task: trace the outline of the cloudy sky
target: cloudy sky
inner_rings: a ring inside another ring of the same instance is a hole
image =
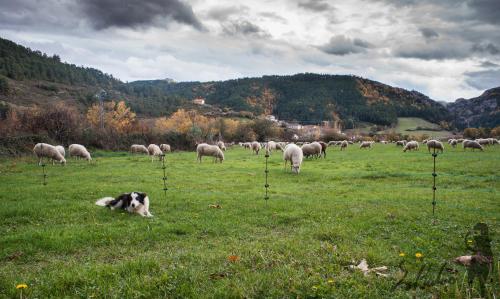
[[[420,91],[437,100],[452,101],[457,98],[478,96],[485,89],[500,86],[500,0],[351,0],[347,1],[305,0],[263,0],[245,1],[221,0],[0,0],[0,36],[48,54],[58,54],[63,61],[98,68],[124,81],[171,78],[177,81],[202,81],[305,72],[336,74],[353,74],[396,86]]]

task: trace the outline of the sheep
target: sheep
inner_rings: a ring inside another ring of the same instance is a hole
[[[355,143],[352,141],[348,141],[348,144],[352,144],[351,145]]]
[[[333,146],[337,145],[337,141],[330,141],[326,144],[329,146]]]
[[[132,153],[136,153],[149,154],[149,152],[147,148],[143,145],[133,144],[132,146],[131,144],[130,151]]]
[[[303,160],[303,150],[296,145],[292,143],[287,145],[283,153],[283,157],[285,164],[284,163],[285,170],[286,172],[287,161],[290,161],[291,166],[291,171],[296,174],[299,174],[301,165]]]
[[[60,152],[60,153],[64,158],[65,156],[65,150],[63,146],[59,145],[54,147]]]
[[[258,142],[255,141],[251,143],[251,148],[254,153],[255,151],[255,153],[257,156],[261,148],[261,144]]]
[[[365,148],[371,148],[372,146],[372,142],[368,141],[365,141],[361,142],[359,149],[360,147],[360,149]]]
[[[214,157],[214,164],[218,160],[219,160],[221,164],[224,159],[224,154],[220,148],[218,146],[214,145],[210,145],[205,143],[200,143],[202,144],[198,144],[196,149],[197,155],[197,160],[201,163],[203,155],[204,156],[210,156]]]
[[[379,142],[382,144],[388,144],[388,142],[383,140]]]
[[[317,142],[320,144],[322,149],[321,148],[321,153],[323,156],[323,158],[326,158],[326,150],[328,145],[324,142],[322,141]]]
[[[465,152],[466,148],[471,148],[474,152],[474,149],[480,149],[482,151],[484,150],[483,146],[477,142],[472,140],[464,140],[462,144],[463,144],[463,148]]]
[[[476,139],[475,141],[481,145],[490,145],[490,141],[487,139],[479,138],[481,139]]]
[[[169,144],[160,144],[160,149],[161,149],[163,153],[171,152],[171,148]]]
[[[35,155],[36,155],[39,160],[39,165],[42,165],[43,156],[52,159],[52,164],[54,164],[54,161],[57,161],[63,165],[67,164],[65,159],[57,149],[57,148],[49,144],[43,143],[38,143],[34,146],[33,151]]]
[[[147,149],[149,154],[151,157],[151,161],[153,162],[155,156],[159,158],[159,161],[162,161],[163,157],[163,152],[158,145],[154,144],[150,144]]]
[[[461,143],[465,140],[462,138],[458,138],[460,139],[456,139],[458,143]]]
[[[458,142],[456,139],[451,139],[450,141],[449,139],[449,144],[454,148],[457,146]]]
[[[440,151],[442,153],[444,150],[444,146],[440,141],[434,140],[428,140],[426,144],[427,144],[428,151],[430,152],[431,149],[434,149]]]
[[[310,156],[317,157],[320,155],[321,155],[322,149],[322,145],[317,142],[313,142],[309,144],[305,144],[301,147],[303,154],[303,156],[308,157]]]
[[[404,140],[400,140],[402,141],[397,141],[396,144],[396,146],[400,146],[404,147],[406,145],[406,141]],[[424,140],[425,142],[423,143],[426,143],[426,141]]]
[[[273,141],[269,141],[266,145],[266,150],[269,154],[270,153],[274,150],[279,150],[283,151],[283,149],[280,143],[277,143]]]
[[[219,141],[218,140],[217,145],[222,151],[226,151],[226,147],[224,143],[225,142]]]
[[[294,141],[298,141],[299,137],[297,134],[293,134],[292,139]]]
[[[347,148],[349,144],[350,143],[346,140],[345,140],[341,142],[340,143],[340,149],[341,151],[347,149]]]
[[[417,141],[412,141],[408,142],[405,146],[403,150],[403,152],[406,152],[407,150],[411,151],[412,150],[419,150],[419,145]]]
[[[90,154],[84,146],[79,144],[71,144],[69,147],[69,157],[74,157],[83,158],[90,162],[92,159]]]

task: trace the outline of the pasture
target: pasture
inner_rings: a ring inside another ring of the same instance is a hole
[[[496,265],[493,283],[487,284],[489,295],[499,291],[498,261],[500,222],[500,146],[489,147],[483,152],[465,152],[460,148],[452,149],[447,145],[444,153],[437,158],[437,203],[435,220],[432,215],[432,157],[426,150],[405,153],[393,144],[375,144],[372,150],[361,150],[355,145],[342,152],[329,147],[326,159],[305,159],[299,176],[284,171],[281,152],[273,153],[269,159],[270,200],[264,201],[264,155],[255,156],[249,151],[236,146],[225,151],[226,161],[214,165],[209,157],[198,165],[194,152],[175,152],[167,155],[168,192],[164,198],[161,164],[145,156],[133,156],[124,152],[93,152],[93,164],[69,159],[66,167],[47,165],[47,185],[42,185],[42,170],[32,157],[0,159],[0,232],[0,298],[20,297],[15,284],[26,283],[29,287],[22,292],[29,298],[153,298],[157,297],[248,298],[276,297],[405,298],[412,296],[420,298],[478,296],[476,287],[468,294],[464,267],[449,262],[455,257],[469,253],[465,248],[465,234],[479,221],[489,225]],[[150,195],[152,219],[95,206],[96,199],[136,190],[146,192]],[[370,267],[388,266],[388,278],[349,269],[349,265],[358,263],[365,258]],[[407,278],[398,287],[393,288],[403,274],[398,266],[402,260],[408,272]],[[421,279],[413,284],[423,263],[427,267],[424,273],[427,284]],[[449,261],[439,280],[433,282],[442,263]],[[424,257],[417,259],[415,253],[421,253]],[[222,208],[209,208],[214,203]]]

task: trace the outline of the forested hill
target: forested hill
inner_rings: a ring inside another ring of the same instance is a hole
[[[256,78],[247,78],[214,82],[195,82],[173,83],[162,80],[132,82],[123,86],[124,92],[138,96],[154,98],[160,95],[173,96],[185,99],[205,98],[207,104],[225,107],[238,111],[249,111],[255,115],[266,114],[272,114],[283,120],[295,120],[305,123],[316,123],[324,120],[341,119],[345,125],[363,121],[386,125],[396,122],[397,116],[408,116],[421,117],[432,122],[437,122],[449,119],[448,111],[440,104],[417,92],[396,88],[377,82],[353,76],[339,75],[298,74],[290,76],[267,76]]]
[[[487,127],[492,128],[500,125],[500,87],[496,87],[485,91],[483,94],[477,97],[469,99],[458,99],[454,102],[447,105],[447,107],[452,115],[453,124],[460,129],[470,127]]]
[[[36,50],[32,50],[8,40],[0,38],[0,75],[16,80],[42,80],[73,85],[98,85],[108,88],[112,88],[123,83],[109,75],[104,73],[99,70],[91,68],[79,67],[75,65],[61,62],[59,56],[55,55],[51,56],[47,56],[46,54]]]
[[[324,120],[340,120],[346,128],[361,121],[384,125],[394,124],[398,116],[409,116],[420,117],[435,123],[450,120],[450,114],[442,105],[415,91],[409,91],[355,76],[310,74],[300,74],[289,76],[267,76],[256,78],[246,78],[213,82],[185,82],[175,83],[170,80],[156,80],[125,83],[96,69],[83,67],[61,62],[57,55],[50,56],[35,50],[27,48],[5,39],[0,39],[0,101],[18,105],[27,105],[42,104],[58,101],[66,101],[84,109],[96,100],[96,94],[104,90],[107,99],[124,99],[141,116],[157,116],[168,115],[180,108],[193,108],[192,100],[198,97],[205,98],[207,103],[216,110],[239,112],[243,115],[253,115],[272,114],[283,120],[294,120],[304,123],[318,123]]]

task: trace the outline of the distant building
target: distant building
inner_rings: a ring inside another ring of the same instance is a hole
[[[266,118],[266,119],[273,122],[277,122],[278,121],[274,115],[268,115],[264,117]]]
[[[194,104],[201,105],[205,105],[205,99],[203,98],[196,98],[192,101]]]

